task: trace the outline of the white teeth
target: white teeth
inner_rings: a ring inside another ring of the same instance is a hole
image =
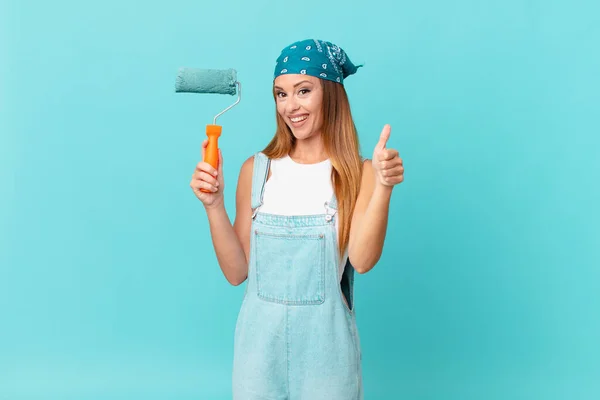
[[[297,123],[295,122],[300,122],[306,119],[308,117],[306,116],[300,116],[302,117],[291,118],[291,121]]]

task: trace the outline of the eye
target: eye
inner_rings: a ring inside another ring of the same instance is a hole
[[[300,92],[300,94],[306,94],[310,92],[310,90],[308,89],[302,89],[298,92]]]
[[[281,98],[285,96],[285,93],[281,91],[279,91],[276,93],[277,97]]]

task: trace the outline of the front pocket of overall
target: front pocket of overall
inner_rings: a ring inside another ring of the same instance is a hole
[[[323,234],[281,234],[265,232],[256,229],[255,235],[257,295],[264,300],[293,305],[303,305],[320,304],[324,302],[325,292],[325,238]]]

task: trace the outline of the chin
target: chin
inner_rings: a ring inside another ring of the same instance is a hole
[[[307,139],[313,136],[313,132],[307,132],[309,133],[301,132],[297,132],[293,130],[292,129],[292,133],[294,137],[298,140],[302,140]]]
[[[313,129],[297,129],[290,127],[289,127],[292,134],[296,139],[301,140],[307,139],[316,135],[317,134],[315,130]]]

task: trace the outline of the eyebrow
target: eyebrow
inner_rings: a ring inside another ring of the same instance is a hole
[[[302,80],[304,81],[298,82],[298,83],[294,85],[294,88],[304,83],[307,83],[312,84],[311,82],[307,80]],[[274,86],[275,89],[279,89],[283,90],[284,89],[278,86]]]

